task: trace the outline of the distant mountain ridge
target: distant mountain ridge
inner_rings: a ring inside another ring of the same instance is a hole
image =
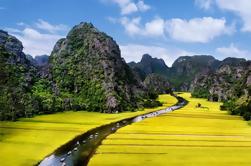
[[[171,67],[168,67],[164,64],[162,59],[153,58],[146,53],[138,63],[132,62],[128,64],[144,81],[146,85],[155,91],[162,91],[166,88],[159,88],[162,87],[171,87],[177,91],[190,91],[193,97],[205,98],[211,101],[220,101],[224,103],[221,108],[224,110],[228,110],[231,114],[243,116],[245,120],[251,120],[251,61],[239,58],[228,57],[221,61],[214,58],[213,56],[207,55],[183,56],[176,59]]]
[[[143,54],[141,61],[137,63],[133,62],[127,63],[141,78],[143,80],[150,74],[158,74],[166,78],[170,83],[173,88],[178,91],[189,91],[192,82],[197,75],[204,73],[215,72],[220,66],[228,64],[233,66],[238,65],[241,63],[246,62],[246,60],[241,58],[227,58],[222,61],[215,59],[213,56],[207,55],[182,56],[176,59],[171,67],[168,67],[165,63],[163,59],[153,58],[148,54]]]
[[[35,60],[38,66],[44,66],[48,64],[49,62],[49,56],[47,55],[39,55],[35,56],[34,60]]]
[[[219,66],[220,62],[221,61],[216,60],[213,56],[205,55],[196,55],[192,56],[184,56],[180,57],[176,60],[174,62],[171,68],[170,73],[167,74],[169,78],[171,83],[174,84],[175,89],[183,91],[189,91],[191,83],[197,74],[202,72],[206,72],[210,70],[214,70]]]
[[[154,73],[156,74],[165,75],[168,71],[169,73],[169,69],[168,67],[165,63],[163,59],[153,58],[148,54],[144,54],[142,57],[141,61],[137,63],[133,62],[127,64],[135,71],[135,72],[139,74],[143,81],[145,79],[147,75]]]
[[[177,90],[186,91],[188,91],[190,86],[190,82],[192,81],[195,76],[195,75],[204,70],[211,70],[211,68],[214,68],[218,66],[219,61],[214,58],[215,57],[209,56],[191,56],[193,57],[187,56],[180,57],[173,63],[172,67],[168,67],[165,63],[163,59],[152,58],[149,54],[144,54],[142,57],[141,61],[137,63],[133,62],[127,64],[137,73],[141,76],[142,80],[144,80],[147,76],[147,75],[155,73],[160,75],[164,77],[170,82],[171,86]]]

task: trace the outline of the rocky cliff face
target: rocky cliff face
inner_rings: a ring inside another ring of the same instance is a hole
[[[148,54],[144,54],[142,57],[141,61],[137,63],[133,62],[127,64],[141,77],[142,81],[143,80],[148,76],[146,75],[153,74],[151,73],[159,74],[163,76],[164,76],[169,72],[169,68],[166,65],[163,59],[153,58]]]
[[[32,98],[30,93],[31,91],[31,85],[33,84],[36,71],[36,69],[30,62],[22,51],[23,49],[22,43],[17,39],[4,31],[0,30],[0,95],[1,93],[0,100],[0,120],[15,120],[17,117],[28,116],[33,109]]]
[[[203,73],[197,76],[191,85],[191,89],[194,95],[200,97],[200,95],[204,95],[201,97],[206,97],[210,100],[215,101],[222,101],[229,100],[235,98],[239,98],[244,95],[248,96],[248,89],[250,85],[251,63],[250,61],[246,61],[242,59],[231,58],[231,62],[229,58],[227,59],[222,61],[222,62],[218,69],[214,72]]]
[[[176,86],[174,87],[178,90],[185,91],[189,91],[190,85],[195,76],[200,73],[205,73],[210,71],[214,71],[219,65],[220,62],[213,57],[212,56],[202,55],[197,55],[193,56],[188,56],[180,57],[174,62],[172,66],[171,71],[169,74],[170,82]]]
[[[205,55],[186,56],[180,57],[174,62],[171,68],[167,67],[163,59],[152,58],[150,55],[147,54],[143,55],[142,60],[138,63],[133,62],[129,63],[129,65],[141,78],[143,80],[150,74],[154,74],[152,73],[158,74],[164,77],[170,82],[171,86],[177,90],[178,91],[189,91],[191,82],[192,82],[196,75],[200,73],[204,73],[212,70],[213,71],[220,65],[220,61],[216,60],[214,57]]]
[[[227,59],[223,61],[219,68],[214,72],[206,73],[198,75],[195,79],[191,85],[192,96],[197,97],[207,98],[212,101],[221,101],[224,103],[221,107],[222,110],[228,110],[231,114],[236,115],[241,115],[246,120],[250,120],[251,118],[251,61],[246,61],[242,59],[231,58],[227,58]]]
[[[50,58],[52,81],[55,86],[53,91],[64,100],[67,100],[70,106],[75,105],[79,105],[85,109],[94,111],[107,112],[111,113],[131,110],[137,106],[140,96],[143,92],[143,85],[140,81],[121,57],[119,47],[113,39],[104,33],[99,31],[92,24],[82,23],[73,28],[69,33],[65,39],[59,40],[55,46]]]
[[[38,66],[46,66],[49,62],[49,56],[47,55],[38,55],[37,57],[36,55],[34,59],[36,63]]]
[[[144,84],[149,90],[154,92],[158,94],[166,94],[171,92],[171,88],[170,84],[166,78],[158,74],[152,73],[154,74],[149,74],[144,81]]]

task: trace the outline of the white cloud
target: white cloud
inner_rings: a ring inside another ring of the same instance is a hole
[[[124,26],[125,30],[128,34],[132,36],[137,35],[152,37],[159,37],[164,36],[164,29],[165,24],[164,20],[160,18],[156,18],[152,20],[149,22],[145,23],[145,25],[141,25],[141,18],[139,17],[137,17],[130,19],[128,17],[124,17],[120,19],[120,23]]]
[[[33,56],[37,55],[41,55],[45,54],[50,55],[51,52],[55,44],[59,39],[64,37],[64,36],[53,34],[44,34],[34,29],[30,28],[25,28],[21,33],[17,34],[12,34],[14,35],[20,40],[22,41],[24,48],[24,52]]]
[[[61,24],[57,25],[53,25],[41,19],[40,18],[36,24],[35,22],[36,27],[39,29],[47,31],[51,33],[55,33],[57,32],[64,31],[68,30],[68,27],[65,25]]]
[[[139,17],[134,18],[132,19],[126,18],[128,17],[122,17],[120,21],[123,26],[124,26],[125,30],[128,34],[132,36],[133,35],[137,34],[141,34],[140,23],[141,18]]]
[[[195,0],[195,4],[201,8],[206,10],[210,8],[212,8],[213,5],[216,5],[219,9],[232,12],[241,18],[243,22],[243,26],[241,30],[245,32],[251,32],[251,1],[249,0]]]
[[[237,15],[241,17],[244,23],[243,28],[242,26],[242,31],[249,32],[251,32],[251,1],[249,0],[216,0],[216,3],[219,8],[225,10],[231,11],[235,13]]]
[[[168,66],[171,66],[176,59],[180,56],[192,55],[194,54],[183,50],[182,50],[174,48],[167,48],[156,46],[149,45],[131,44],[127,44],[125,45],[120,45],[121,53],[122,57],[125,58],[126,61],[129,62],[133,61],[138,62],[141,60],[143,54],[147,53],[154,57],[162,58]]]
[[[110,21],[114,23],[118,22],[122,24],[125,29],[126,33],[127,33],[131,36],[159,37],[165,38],[168,34],[172,39],[183,42],[189,42],[206,43],[212,41],[213,39],[222,35],[231,35],[235,30],[235,25],[227,25],[224,18],[217,19],[219,18],[206,17],[200,18],[194,18],[190,20],[185,20],[178,18],[171,19],[166,21],[159,17],[157,17],[148,22],[144,24],[141,23],[141,17],[127,18],[129,17],[123,17],[116,21],[110,18]]]
[[[151,7],[149,5],[145,4],[143,0],[140,0],[137,4],[137,6],[140,12],[141,11],[143,12],[149,10]]]
[[[109,0],[120,5],[121,6],[123,6],[131,2],[131,0]]]
[[[226,47],[221,47],[216,49],[217,54],[218,52],[218,57],[219,59],[223,59],[229,57],[234,57],[243,58],[250,59],[251,57],[251,52],[246,50],[242,50],[240,49],[232,43],[231,42],[230,46]]]
[[[118,23],[118,19],[117,19],[113,17],[109,17],[111,16],[105,18],[110,22],[114,24],[117,23]]]
[[[146,23],[145,26],[145,30],[144,30],[145,35],[150,36],[164,36],[164,30],[165,22],[164,20],[160,18],[157,18],[151,21]]]
[[[25,27],[30,26],[25,23],[23,22],[18,22],[17,25],[20,26],[27,26]]]
[[[131,14],[137,12],[144,12],[150,9],[151,7],[149,5],[145,4],[143,0],[139,0],[137,3],[135,0],[106,0],[104,1],[109,1],[115,3],[120,7],[121,13],[122,15],[126,15]]]
[[[18,29],[12,28],[5,28],[4,30],[8,32],[13,34],[14,33],[21,33],[22,31]]]
[[[129,3],[125,5],[126,6],[121,7],[121,14],[124,15],[133,13],[138,11],[138,9],[135,3]]]
[[[24,52],[33,56],[47,54],[49,56],[54,46],[57,41],[65,36],[58,33],[60,31],[64,33],[65,33],[66,29],[67,26],[61,24],[59,25],[53,25],[47,22],[42,20],[38,20],[34,25],[28,25],[24,23],[18,23],[18,25],[22,27],[19,29],[9,28],[5,28],[9,33],[17,37],[23,44],[24,48]],[[43,29],[43,32],[39,31]]]
[[[178,41],[187,42],[193,42],[206,43],[210,41],[219,36],[226,34],[230,34],[234,32],[234,27],[232,26],[227,26],[226,24],[226,20],[223,18],[219,19],[210,17],[204,17],[202,18],[194,18],[190,20],[185,20],[177,18],[172,19],[166,21],[166,31],[169,33],[170,37]]]
[[[211,5],[212,7],[213,1],[214,0],[195,0],[195,4],[201,8],[206,10],[210,9]]]

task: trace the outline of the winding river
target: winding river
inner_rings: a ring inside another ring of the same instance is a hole
[[[153,117],[179,109],[185,106],[188,102],[184,99],[178,96],[174,96],[178,99],[178,102],[174,105],[165,109],[145,114],[126,119],[98,127],[78,136],[64,145],[60,147],[51,154],[45,158],[40,162],[39,162],[38,166],[86,166],[89,160],[95,152],[98,147],[105,138],[109,135],[115,132],[120,128],[131,124],[137,122],[144,120],[144,119]]]

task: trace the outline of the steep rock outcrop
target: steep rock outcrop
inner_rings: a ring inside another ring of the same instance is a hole
[[[44,66],[48,65],[49,61],[49,56],[47,55],[37,55],[39,56],[35,56],[34,61],[35,59],[36,64],[39,66]]]
[[[205,73],[211,71],[215,71],[216,67],[217,69],[220,64],[220,61],[216,60],[214,57],[205,55],[185,56],[179,57],[173,64],[171,68],[167,67],[163,59],[152,58],[149,54],[144,54],[141,61],[137,63],[134,62],[128,63],[131,68],[137,73],[139,77],[143,80],[150,74],[154,74],[152,73],[158,74],[166,78],[170,83],[173,88],[178,91],[189,91],[191,82],[192,82],[197,74],[201,73]]]
[[[144,85],[150,90],[148,91],[152,91],[158,94],[163,94],[170,93],[171,91],[171,89],[170,84],[166,78],[158,74],[154,74],[156,73],[152,74],[149,74],[144,81]]]
[[[192,92],[192,96],[197,97],[207,98],[212,101],[221,101],[224,103],[221,107],[222,110],[227,110],[233,115],[241,115],[246,120],[250,120],[251,118],[251,61],[246,61],[242,59],[233,58],[229,58],[225,60],[215,72],[205,74],[201,74],[197,76],[191,85]]]
[[[191,82],[192,82],[196,75],[200,73],[206,73],[210,71],[214,71],[219,65],[220,62],[213,57],[214,56],[200,55],[197,55],[193,56],[183,56],[178,58],[172,65],[170,73],[168,75],[169,80],[170,78],[171,85],[172,83],[177,90],[185,91],[189,91]]]
[[[147,76],[148,75],[153,73],[162,75],[163,76],[167,76],[165,75],[169,72],[169,68],[166,65],[163,59],[153,58],[148,54],[144,54],[142,57],[141,61],[137,63],[133,62],[128,63],[129,66],[139,75],[142,80],[144,80]]]
[[[198,75],[194,80],[191,85],[191,92],[192,90],[194,96],[201,97],[206,97],[210,100],[215,101],[222,101],[229,100],[235,98],[239,98],[243,95],[247,94],[248,89],[251,70],[250,71],[251,63],[250,61],[244,61],[243,59],[231,58],[231,60],[229,63],[229,58],[227,59],[222,61],[222,62],[219,68],[214,72],[203,73]]]
[[[140,96],[143,92],[143,85],[140,81],[121,57],[119,47],[111,37],[96,29],[92,24],[84,23],[80,23],[71,30],[65,39],[58,40],[50,57],[50,68],[52,76],[52,81],[55,86],[53,92],[57,91],[57,95],[68,101],[70,106],[75,105],[80,105],[84,109],[109,113],[127,111],[137,107]]]
[[[34,111],[34,107],[36,104],[32,97],[31,92],[31,85],[33,84],[35,75],[36,73],[36,69],[30,62],[26,57],[26,55],[22,52],[23,48],[22,44],[19,40],[12,36],[7,33],[7,32],[0,30],[0,95],[1,93],[0,100],[0,120],[14,120],[18,118],[18,117],[29,116],[30,112]]]

